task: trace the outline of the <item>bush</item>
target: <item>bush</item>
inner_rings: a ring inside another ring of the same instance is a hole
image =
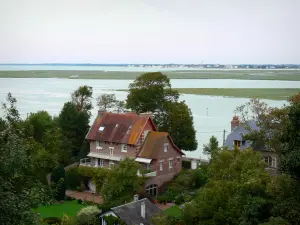
[[[71,201],[76,199],[75,198],[68,196],[66,196],[65,200],[67,201]]]
[[[80,192],[83,192],[85,190],[85,186],[82,182],[80,185],[81,186],[76,187],[76,190]]]
[[[168,197],[165,195],[161,195],[157,197],[157,199],[158,203],[162,204],[166,204],[168,200]]]
[[[180,205],[184,203],[185,199],[184,200],[184,196],[185,195],[182,194],[178,195],[175,199],[175,203],[176,205]]]
[[[46,217],[48,218],[44,218],[43,221],[45,223],[50,225],[54,225],[61,224],[61,219],[57,217]]]
[[[78,199],[77,202],[78,204],[82,204],[84,202],[80,199]]]
[[[75,167],[68,169],[66,172],[66,185],[67,189],[74,190],[82,184],[83,180],[82,176],[79,174],[78,169],[77,167]]]
[[[95,220],[96,216],[101,213],[101,210],[97,208],[99,207],[93,206],[89,206],[80,210],[77,215],[77,222],[79,225],[83,225],[91,222]]]
[[[52,189],[54,193],[54,198],[59,201],[64,200],[65,198],[66,185],[65,182],[65,171],[63,167],[61,166],[55,169],[54,169],[51,175],[51,183]]]

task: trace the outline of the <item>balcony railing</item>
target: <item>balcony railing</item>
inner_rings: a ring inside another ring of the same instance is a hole
[[[143,174],[142,175],[138,169],[137,175],[138,173],[138,176],[142,177],[141,176],[149,177],[153,177],[157,176],[157,171],[147,173]]]
[[[94,167],[98,167],[98,165],[97,165],[93,162],[92,162],[90,158],[83,158],[85,159],[80,159],[80,166],[87,166]]]

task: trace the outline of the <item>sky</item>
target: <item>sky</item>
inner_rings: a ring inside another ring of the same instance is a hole
[[[228,64],[251,63],[255,64],[266,63],[300,63],[300,0],[294,0],[0,0],[0,63],[147,63],[202,63],[215,63]]]

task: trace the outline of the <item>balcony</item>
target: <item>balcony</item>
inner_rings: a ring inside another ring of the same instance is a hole
[[[91,158],[83,158],[85,159],[80,159],[80,164],[78,165],[82,166],[97,167],[101,167],[99,166],[93,162],[92,163]]]
[[[157,171],[151,172],[146,172],[144,174],[142,170],[142,174],[139,169],[137,173],[137,174],[140,178],[142,176],[149,177],[153,177],[157,176]]]

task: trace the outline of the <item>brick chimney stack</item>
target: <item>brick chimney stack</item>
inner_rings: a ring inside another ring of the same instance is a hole
[[[239,117],[238,116],[234,116],[231,122],[231,132],[238,126],[240,125]]]

